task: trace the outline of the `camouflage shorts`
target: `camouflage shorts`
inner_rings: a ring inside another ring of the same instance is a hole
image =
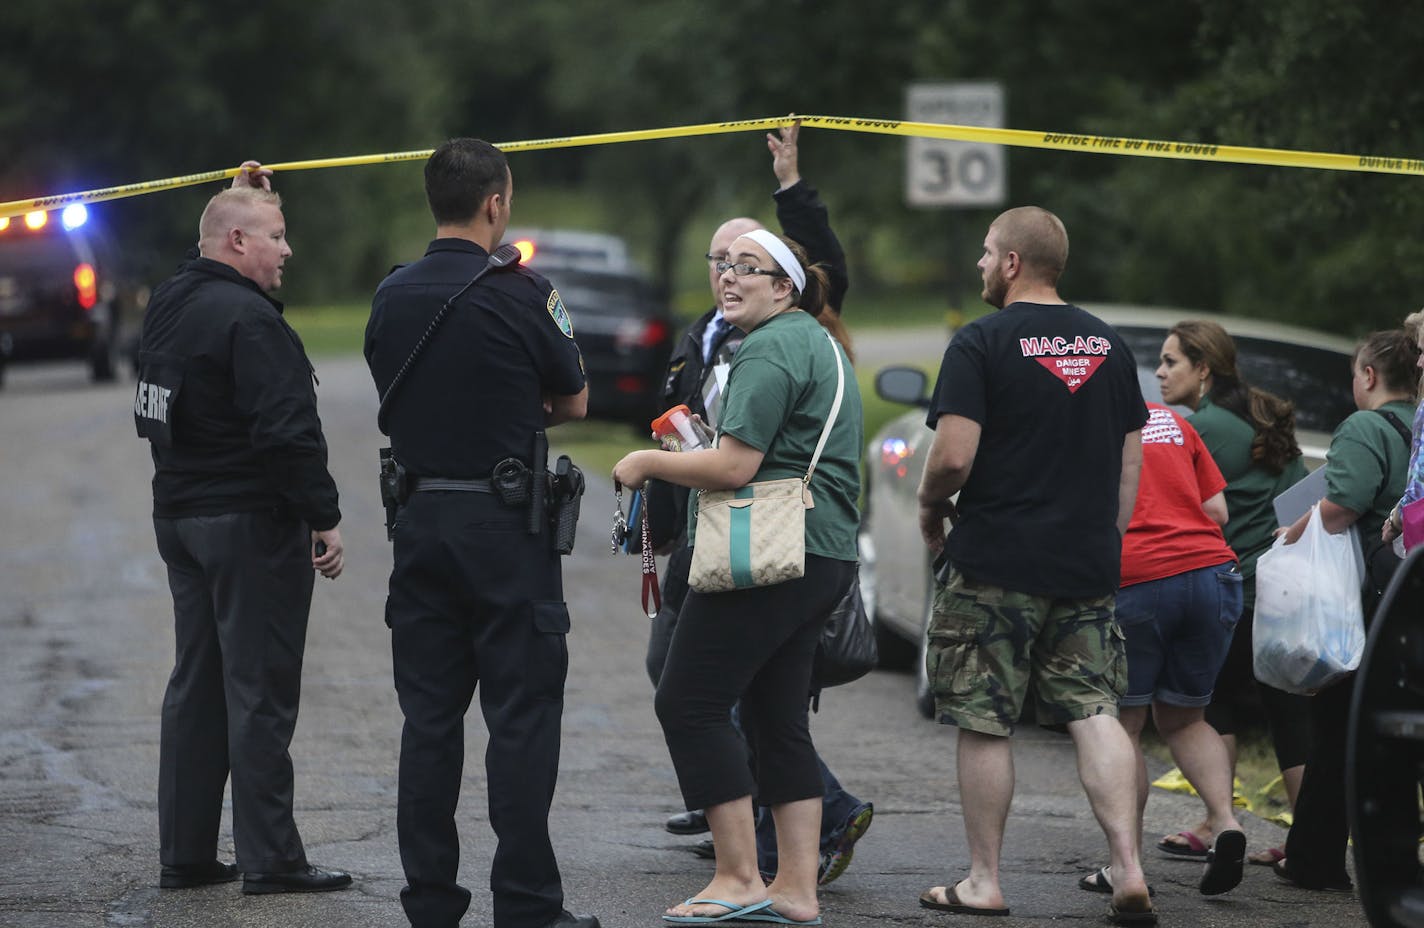
[[[1031,682],[1035,686],[1037,722],[1041,725],[1058,725],[1100,714],[1116,715],[1127,680],[1124,638],[1114,618],[1114,596],[1078,600],[1033,596],[970,581],[954,570],[948,584],[936,584],[934,607],[928,630],[926,669],[939,721],[986,734],[1009,736],[1018,720]]]

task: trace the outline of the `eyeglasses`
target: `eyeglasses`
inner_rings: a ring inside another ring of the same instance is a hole
[[[748,263],[731,263],[724,260],[719,260],[708,254],[708,259],[718,275],[724,274],[730,269],[736,277],[755,275],[784,278],[789,276],[783,271],[763,269]]]

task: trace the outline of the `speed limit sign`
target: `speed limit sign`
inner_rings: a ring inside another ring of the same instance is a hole
[[[911,137],[907,146],[906,196],[908,205],[916,207],[1002,205],[1006,197],[1006,163],[1003,145]],[[906,91],[906,118],[911,121],[999,128],[1003,126],[1004,93],[1002,84],[995,82],[911,84]]]

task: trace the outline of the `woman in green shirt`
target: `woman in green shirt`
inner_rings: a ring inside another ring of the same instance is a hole
[[[1164,342],[1157,374],[1164,403],[1192,408],[1188,420],[1200,435],[1227,482],[1225,539],[1238,557],[1243,578],[1243,611],[1204,717],[1225,739],[1234,776],[1238,731],[1265,715],[1289,801],[1293,807],[1310,747],[1310,728],[1306,698],[1259,684],[1254,677],[1252,647],[1256,561],[1271,546],[1276,525],[1273,498],[1305,476],[1306,470],[1295,438],[1293,407],[1289,402],[1248,384],[1237,369],[1236,346],[1230,335],[1214,321],[1191,320],[1174,325]],[[1158,848],[1176,856],[1205,857],[1211,833],[1206,819],[1192,828],[1160,839]],[[1284,853],[1276,847],[1251,855],[1252,863],[1271,864]]]
[[[1358,409],[1334,431],[1325,464],[1327,491],[1318,508],[1325,530],[1337,535],[1355,524],[1367,546],[1381,536],[1382,527],[1405,487],[1411,448],[1405,436],[1416,409],[1420,350],[1413,337],[1403,329],[1372,333],[1359,345],[1353,363],[1353,395]],[[1347,891],[1353,887],[1345,868],[1348,824],[1344,792],[1347,724],[1354,674],[1309,697],[1312,728],[1312,747],[1296,804],[1293,824],[1285,847],[1286,857],[1273,865],[1277,874],[1294,885],[1315,890]],[[1286,543],[1294,543],[1305,529],[1309,512],[1285,531]]]
[[[819,926],[817,883],[822,784],[807,720],[813,658],[826,618],[854,578],[862,430],[861,402],[854,378],[846,375],[841,404],[809,485],[815,506],[805,512],[805,576],[774,585],[716,593],[689,592],[679,617],[654,701],[688,810],[704,808],[717,852],[713,881],[663,916],[668,921],[744,919]],[[734,489],[755,481],[804,476],[833,406],[839,376],[849,371],[849,361],[813,316],[797,307],[822,307],[827,279],[819,267],[808,268],[801,248],[763,229],[738,237],[716,267],[718,300],[726,320],[747,333],[728,372],[714,449],[692,452],[634,451],[614,465],[614,480],[635,489],[650,477],[695,489]],[[777,833],[778,871],[770,885],[764,885],[757,869],[752,796],[772,810]],[[730,711],[739,700],[745,743],[731,724]]]

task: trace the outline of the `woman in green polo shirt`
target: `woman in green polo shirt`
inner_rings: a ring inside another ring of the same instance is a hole
[[[1245,382],[1238,370],[1234,339],[1216,322],[1192,319],[1173,326],[1165,340],[1157,373],[1164,403],[1192,408],[1188,421],[1196,429],[1226,481],[1225,499],[1229,518],[1224,528],[1225,539],[1238,557],[1243,578],[1243,610],[1204,717],[1226,742],[1234,776],[1238,732],[1264,714],[1289,800],[1293,806],[1310,748],[1309,708],[1306,698],[1257,683],[1254,677],[1252,647],[1256,561],[1271,546],[1277,524],[1273,499],[1307,474],[1295,437],[1293,404]],[[1205,819],[1189,829],[1161,838],[1158,848],[1171,855],[1205,858],[1212,833]],[[1251,855],[1252,863],[1271,864],[1284,854],[1276,847]]]
[[[735,489],[752,482],[805,475],[831,413],[841,378],[844,392],[809,485],[815,506],[805,512],[805,576],[773,585],[714,593],[690,592],[682,608],[654,700],[687,809],[705,809],[717,854],[712,882],[665,913],[669,922],[743,919],[820,925],[817,883],[822,784],[807,719],[813,656],[827,617],[855,575],[862,420],[860,396],[844,353],[812,315],[798,308],[824,306],[826,277],[796,245],[762,229],[736,238],[718,269],[717,294],[725,319],[748,333],[732,362],[723,396],[716,447],[696,452],[634,451],[615,464],[614,479],[635,489],[650,477],[695,489]],[[777,833],[778,871],[769,886],[758,876],[752,796],[772,810]],[[745,743],[731,724],[730,711],[739,700]]]
[[[1319,506],[1321,522],[1330,533],[1341,533],[1355,524],[1366,543],[1380,538],[1383,525],[1405,488],[1411,449],[1407,425],[1416,413],[1420,349],[1409,332],[1397,329],[1370,334],[1361,342],[1353,361],[1353,394],[1358,410],[1335,429],[1325,462],[1327,491]],[[1302,888],[1345,892],[1353,887],[1344,866],[1349,831],[1344,793],[1347,722],[1354,674],[1310,697],[1312,747],[1295,807],[1294,819],[1285,848],[1286,857],[1273,865],[1277,875]],[[1305,527],[1309,512],[1285,531],[1288,544],[1297,540]]]

